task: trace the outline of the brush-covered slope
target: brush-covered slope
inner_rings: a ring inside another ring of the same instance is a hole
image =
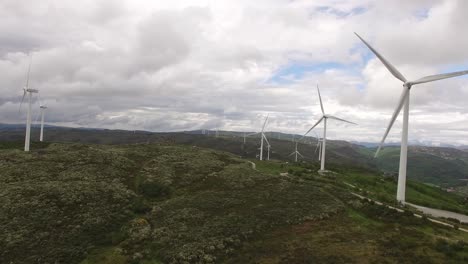
[[[455,229],[440,227],[418,218],[358,200],[343,182],[357,176],[345,170],[336,175],[319,176],[315,166],[272,162],[257,162],[257,170],[253,170],[250,163],[231,154],[190,146],[145,144],[112,146],[106,145],[58,144],[34,144],[31,153],[20,152],[20,144],[3,144],[0,153],[0,263],[266,263],[376,263],[386,261],[390,263],[462,263],[468,259],[467,235]],[[280,176],[278,172],[290,172],[285,176]]]
[[[208,260],[227,255],[249,238],[277,227],[323,217],[343,210],[343,203],[309,182],[294,182],[277,176],[267,175],[252,170],[250,164],[227,154],[191,147],[140,145],[115,147],[69,144],[51,144],[45,148],[26,153],[16,149],[9,149],[0,151],[0,243],[0,259],[2,263],[48,263],[78,263],[92,248],[107,244],[118,243],[125,253],[136,258],[147,257],[152,248],[158,248],[153,257],[167,262],[190,260]]]

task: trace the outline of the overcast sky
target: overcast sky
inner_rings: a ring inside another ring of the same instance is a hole
[[[260,129],[264,117],[268,112],[272,118],[266,130],[303,134],[321,115],[315,85],[319,83],[326,112],[360,124],[356,127],[330,120],[328,134],[331,139],[380,141],[403,88],[401,82],[395,79],[352,32],[357,32],[398,68],[410,80],[433,74],[468,69],[468,0],[414,0],[410,1],[336,0],[297,1],[289,0],[174,1],[134,0],[124,1],[70,0],[1,0],[0,7],[0,123],[25,123],[25,107],[18,113],[29,61],[28,56],[32,55],[30,88],[40,89],[33,108],[36,117],[41,102],[49,107],[46,117],[47,123],[55,125],[160,131],[171,131],[218,128],[223,130],[254,131]],[[460,77],[412,87],[410,107],[410,140],[452,144],[468,144],[468,77]],[[398,142],[401,134],[401,115],[389,135],[389,142]]]

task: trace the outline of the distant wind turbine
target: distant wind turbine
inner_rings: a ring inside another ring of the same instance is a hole
[[[322,117],[302,136],[299,140],[300,141],[313,129],[319,124],[323,121],[324,121],[324,126],[322,142],[321,155],[321,166],[320,171],[324,171],[325,169],[325,160],[326,140],[327,120],[332,119],[356,125],[356,123],[351,122],[334,116],[325,114],[324,108],[322,102],[318,85],[317,83],[317,88],[321,109],[322,113]]]
[[[404,106],[402,134],[400,156],[399,172],[397,194],[397,200],[402,203],[405,203],[405,198],[407,163],[408,128],[410,94],[410,91],[413,85],[435,81],[439,80],[463,75],[468,74],[468,71],[462,71],[442,74],[427,76],[413,81],[409,81],[389,62],[363,39],[356,33],[355,33],[358,38],[373,52],[390,72],[393,76],[403,82],[403,90],[397,106],[393,114],[389,124],[377,150],[375,156],[376,158],[387,136],[402,108]]]
[[[298,155],[302,157],[303,158],[305,157],[299,152],[297,148],[298,147],[298,143],[296,140],[295,145],[295,151],[288,155],[289,156],[295,155],[295,162],[299,161],[298,160]]]
[[[45,110],[48,108],[44,105],[42,105],[40,106],[41,114],[41,119],[40,136],[40,142],[43,142],[44,126],[44,120]],[[134,132],[135,134],[135,131]]]
[[[25,142],[24,151],[28,152],[30,149],[30,138],[31,126],[32,106],[32,93],[36,93],[40,92],[36,89],[30,89],[29,86],[29,81],[32,58],[30,55],[30,59],[27,74],[26,84],[24,88],[23,89],[23,94],[19,109],[19,111],[21,111],[21,107],[25,97],[27,93],[28,95],[28,103],[27,116],[26,127]]]
[[[258,134],[261,134],[260,153],[259,158],[261,160],[263,160],[263,150],[264,140],[268,140],[267,139],[264,133],[265,127],[269,118],[269,114],[268,114],[265,119],[264,123],[262,127],[261,132],[252,133],[245,136],[250,136]],[[268,143],[267,143],[268,145],[270,144]]]

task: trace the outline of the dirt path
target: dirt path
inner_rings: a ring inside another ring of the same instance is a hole
[[[256,164],[254,162],[250,161],[247,161],[251,164],[252,168],[252,169],[256,170]]]

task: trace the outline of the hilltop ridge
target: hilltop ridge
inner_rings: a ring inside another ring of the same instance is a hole
[[[50,142],[67,142],[101,144],[167,143],[191,145],[225,151],[247,158],[255,158],[258,153],[259,140],[256,136],[246,138],[247,144],[243,145],[243,132],[222,131],[219,137],[212,135],[203,135],[201,130],[179,133],[158,133],[143,131],[105,130],[100,129],[96,130],[59,127],[53,127],[46,130],[46,140]],[[446,188],[454,188],[459,189],[466,195],[468,188],[468,152],[463,150],[445,147],[409,146],[408,177],[412,179]],[[399,146],[386,146],[376,160],[373,156],[376,149],[363,146],[356,143],[339,140],[327,140],[327,163],[341,165],[348,165],[359,166],[371,170],[380,171],[388,175],[394,175],[398,172],[399,152]],[[268,131],[267,135],[272,144],[271,158],[284,161],[293,161],[288,155],[293,151],[294,144],[291,135]],[[309,162],[316,162],[318,157],[316,150],[316,139],[312,137],[307,137],[305,142],[299,143],[299,151],[305,156],[304,161]],[[13,130],[3,130],[0,134],[0,141],[8,142],[23,141],[24,133],[23,128],[17,127]],[[36,140],[39,136],[39,129],[32,129],[32,138]]]

